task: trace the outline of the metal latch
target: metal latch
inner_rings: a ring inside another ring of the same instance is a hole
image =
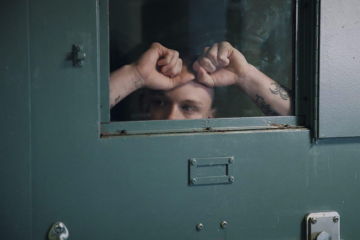
[[[317,213],[311,213],[307,215],[306,220],[307,231],[307,235],[306,239],[309,240],[340,240],[340,217],[338,213],[336,212],[321,212]]]
[[[76,67],[80,67],[84,66],[84,61],[86,57],[86,53],[84,52],[83,45],[74,44],[73,47],[73,66]]]

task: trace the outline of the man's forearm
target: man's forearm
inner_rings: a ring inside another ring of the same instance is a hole
[[[109,85],[110,89],[110,108],[114,107],[114,106],[127,96],[136,90],[142,87],[138,72],[136,70],[133,65],[126,65],[121,68],[112,73],[111,72]]]
[[[248,95],[262,111],[265,115],[270,116],[285,116],[291,114],[291,98],[288,91],[280,85],[257,69],[251,65],[249,74],[246,78],[242,80],[240,84],[238,84],[238,88]]]

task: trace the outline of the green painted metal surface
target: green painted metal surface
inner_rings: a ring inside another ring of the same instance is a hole
[[[29,239],[31,234],[31,193],[30,188],[31,184],[30,137],[30,120],[28,64],[28,46],[27,1],[19,0],[13,1],[1,1],[0,4],[0,72],[0,106],[1,110],[0,119],[0,239]]]
[[[310,131],[306,129],[263,129],[259,130],[186,133],[164,133],[123,136],[100,137],[100,72],[96,16],[98,4],[93,0],[51,2],[43,0],[30,1],[28,12],[26,2],[18,1],[2,5],[1,11],[9,22],[0,21],[0,26],[7,34],[8,38],[1,38],[0,78],[1,82],[0,95],[2,105],[0,157],[1,161],[0,174],[0,239],[46,239],[48,230],[54,222],[61,221],[65,223],[72,239],[228,239],[305,239],[304,217],[308,212],[337,211],[341,215],[341,239],[356,239],[360,232],[357,224],[360,200],[359,177],[360,167],[359,154],[360,138],[320,140],[312,145]],[[233,174],[236,181],[231,184],[189,186],[189,159],[234,156]],[[86,62],[83,68],[73,68],[70,56],[72,44],[83,44],[87,55]],[[201,231],[195,230],[198,223],[205,225]],[[224,229],[219,226],[223,220],[229,224]],[[8,27],[15,22],[19,27]]]
[[[116,239],[299,239],[304,236],[302,222],[305,215],[310,212],[337,210],[342,218],[342,238],[347,239],[354,239],[358,233],[355,213],[359,201],[358,172],[360,165],[357,159],[359,139],[321,142],[311,146],[309,130],[280,130],[206,134],[163,135],[136,137],[113,137],[96,141],[94,134],[96,127],[83,126],[67,138],[57,138],[51,141],[40,141],[38,147],[32,151],[52,156],[51,162],[43,156],[33,161],[34,189],[33,193],[34,209],[37,213],[33,220],[36,225],[34,237],[39,238],[47,230],[49,223],[60,220],[66,223],[72,237],[76,239],[81,238],[96,239],[105,236]],[[234,184],[194,186],[188,186],[188,158],[234,156],[236,160],[233,169],[235,180]],[[48,139],[49,125],[41,134],[41,139]],[[220,229],[220,222],[225,220],[229,223],[227,229]],[[199,233],[194,227],[199,223],[204,223],[204,228]],[[68,122],[61,123],[59,128],[65,128]],[[89,226],[94,226],[94,230],[89,230]]]

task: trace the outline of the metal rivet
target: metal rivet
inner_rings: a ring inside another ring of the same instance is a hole
[[[230,182],[234,182],[234,177],[232,176],[230,176],[229,179]]]
[[[77,61],[76,64],[77,67],[81,67],[83,65],[81,61]]]
[[[333,220],[335,223],[338,222],[339,218],[338,216],[334,216],[333,219]]]
[[[227,226],[227,222],[226,221],[222,221],[220,225],[222,228],[226,228]]]
[[[203,225],[204,224],[201,223],[197,224],[196,228],[199,230],[202,230],[203,229]]]
[[[311,217],[310,220],[312,224],[315,224],[317,221],[318,220],[314,217]]]
[[[196,160],[195,159],[191,159],[190,161],[191,165],[195,165],[196,164]]]
[[[55,232],[58,233],[62,233],[63,232],[65,228],[63,223],[58,223],[60,224],[56,224],[54,227]]]
[[[232,157],[229,159],[229,163],[233,163],[234,162],[234,158]]]
[[[196,178],[192,178],[191,181],[191,183],[194,183],[192,184],[196,183]]]

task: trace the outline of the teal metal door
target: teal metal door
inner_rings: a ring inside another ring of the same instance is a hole
[[[309,212],[338,211],[342,219],[341,232],[342,239],[356,239],[359,232],[357,217],[360,195],[358,174],[360,170],[360,163],[358,159],[360,138],[336,139],[326,139],[312,143],[309,129],[301,127],[220,131],[172,132],[160,132],[148,134],[101,136],[101,63],[99,25],[99,3],[95,0],[64,1],[55,2],[40,0],[28,2],[21,0],[2,5],[1,11],[14,13],[5,15],[9,21],[0,25],[13,40],[1,41],[1,103],[11,101],[12,108],[3,104],[3,117],[1,121],[1,168],[0,239],[46,239],[53,222],[62,221],[69,230],[69,239],[215,239],[304,239],[306,235],[304,218]],[[233,179],[228,182],[197,185],[191,182],[191,159],[195,158],[200,163],[209,158],[231,158],[235,160],[215,169],[210,167],[197,170],[197,177],[224,171],[224,165],[231,165]],[[83,68],[73,67],[71,56],[73,43],[83,45],[86,56]],[[19,21],[19,27],[8,28],[15,20]],[[201,223],[203,228],[196,228]],[[222,223],[227,222],[226,228]]]

